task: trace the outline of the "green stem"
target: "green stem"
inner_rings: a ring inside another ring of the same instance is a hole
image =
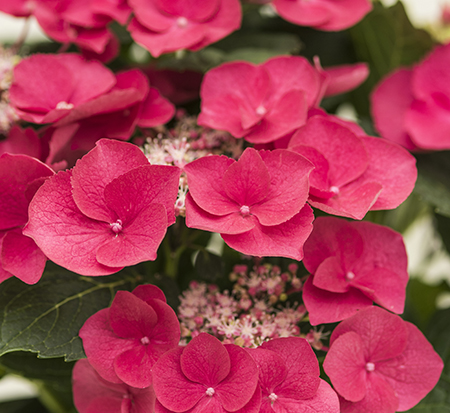
[[[50,413],[69,413],[66,407],[50,389],[46,386],[38,381],[34,383],[36,383],[39,389],[39,400],[46,408]]]

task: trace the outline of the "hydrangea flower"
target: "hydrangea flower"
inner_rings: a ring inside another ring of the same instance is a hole
[[[312,228],[313,215],[309,206],[305,206],[309,184],[308,177],[312,167],[311,163],[301,156],[287,150],[259,151],[248,147],[238,161],[222,156],[210,156],[198,159],[184,166],[188,178],[189,192],[186,198],[186,226],[220,233],[225,242],[231,247],[245,254],[261,256],[283,256],[300,260],[303,255],[302,247]]]
[[[125,140],[129,139],[137,125],[144,128],[160,125],[171,119],[175,111],[175,107],[154,88],[150,87],[148,80],[140,70],[134,69],[113,74],[110,70],[96,61],[88,61],[79,55],[71,54],[58,55],[35,55],[23,60],[15,67],[13,84],[10,89],[11,105],[21,119],[38,124],[52,124],[44,133],[44,139],[49,141],[49,152],[47,162],[53,163],[65,160],[72,166],[75,160],[93,148],[96,141],[101,138],[107,138]],[[29,79],[34,79],[30,85]]]
[[[410,69],[404,68],[398,69],[383,79],[371,95],[372,112],[376,128],[383,137],[399,144],[412,151],[423,150],[443,150],[450,149],[450,90],[449,85],[450,77],[446,69],[450,63],[450,45],[436,47],[423,61]]]
[[[402,313],[404,308],[406,285],[408,281],[406,250],[401,235],[389,228],[369,222],[350,222],[334,217],[320,217],[315,220],[313,232],[305,244],[305,252],[304,265],[311,275],[304,285],[303,299],[313,325],[343,320],[361,309],[372,305],[372,301],[396,313]]]
[[[265,143],[274,141],[303,125],[306,121],[308,108],[313,107],[319,102],[322,97],[324,88],[323,77],[304,57],[281,56],[270,59],[263,64],[257,65],[245,62],[232,62],[221,65],[207,72],[204,77],[201,88],[201,111],[198,118],[198,123],[215,129],[226,130],[236,137],[243,137],[248,141],[254,143]]]
[[[89,362],[102,378],[113,383],[124,383],[137,388],[146,388],[152,384],[152,369],[157,360],[167,351],[177,347],[180,337],[180,327],[175,313],[166,302],[164,294],[158,287],[151,285],[140,285],[134,289],[132,293],[125,291],[118,291],[110,308],[103,309],[91,316],[82,327],[79,334],[83,341],[83,346]]]
[[[317,0],[313,1],[305,0],[272,0],[272,5],[282,18],[293,23],[304,26],[310,26],[320,30],[335,31],[343,30],[352,26],[362,19],[372,8],[370,0]]]
[[[54,174],[53,170],[38,160],[26,155],[15,155],[4,153],[0,158],[0,269],[0,282],[14,275],[27,284],[34,284],[41,278],[47,258],[32,239],[22,234],[22,230],[28,220],[28,209],[30,201],[36,191],[46,179]]]
[[[29,207],[29,221],[24,233],[32,238],[52,261],[70,270],[83,275],[104,275],[113,273],[128,265],[134,265],[143,261],[155,259],[158,247],[164,237],[168,226],[175,222],[174,205],[177,196],[180,168],[170,166],[150,165],[146,157],[138,147],[128,143],[103,139],[97,142],[97,146],[80,160],[72,170],[60,172],[45,183],[36,194]]]
[[[198,50],[228,35],[240,27],[242,16],[241,6],[239,0],[131,0],[127,1],[133,11],[133,18],[127,28],[135,41],[147,49],[155,58],[164,53],[173,52],[181,49]]]
[[[184,412],[194,413],[209,412],[226,413],[230,412],[247,413],[259,413],[261,401],[261,392],[258,386],[258,372],[257,367],[251,356],[244,349],[232,344],[223,345],[218,339],[205,333],[201,333],[186,346],[171,350],[161,356],[153,368],[153,385],[157,399],[155,413]]]
[[[135,388],[123,383],[111,383],[101,377],[88,362],[85,358],[77,361],[73,369],[72,378],[72,386],[74,403],[79,413],[149,413],[154,412],[155,396],[152,386],[142,389]]]
[[[101,1],[83,0],[41,0],[37,1],[29,0],[19,0],[15,1],[7,0],[3,0],[0,6],[0,10],[18,17],[28,17],[32,15],[35,17],[45,33],[50,37],[61,43],[74,43],[81,48],[89,50],[97,55],[101,55],[110,47],[112,43],[116,44],[115,50],[111,50],[109,58],[113,57],[118,51],[117,42],[113,34],[106,26],[112,20],[101,10],[95,10],[93,3]]]
[[[289,142],[289,149],[304,156],[316,166],[310,177],[310,194],[308,202],[313,206],[331,214],[358,219],[362,219],[369,210],[392,209],[401,204],[413,190],[417,175],[414,157],[403,148],[386,140],[357,134],[343,122],[335,120],[330,116],[316,115],[310,118],[306,124],[295,132]]]
[[[311,411],[326,413],[336,413],[340,412],[338,397],[329,384],[319,378],[319,364],[313,351],[305,339],[297,337],[273,339],[264,343],[259,348],[247,350],[257,364],[259,373],[259,383],[262,393],[262,401],[260,412],[267,413],[275,412],[292,413]]]
[[[339,324],[332,333],[330,340],[330,348],[323,365],[326,373],[330,378],[333,386],[340,396],[342,413],[355,413],[359,412],[372,413],[391,413],[409,410],[419,402],[438,382],[443,366],[442,360],[416,326],[381,308],[372,306],[357,313]]]

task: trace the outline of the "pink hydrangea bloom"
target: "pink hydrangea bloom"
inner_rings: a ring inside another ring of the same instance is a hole
[[[419,402],[438,382],[443,366],[441,359],[417,327],[401,318],[378,307],[373,306],[361,311],[340,323],[333,332],[330,341],[331,346],[323,365],[326,373],[330,378],[333,386],[340,396],[342,413],[391,413],[409,410]]]
[[[127,27],[134,40],[150,51],[153,56],[157,57],[164,53],[173,52],[181,49],[198,50],[226,36],[240,27],[242,15],[240,0],[128,0],[135,16]]]
[[[0,158],[0,254],[0,283],[13,275],[28,284],[34,284],[41,278],[47,258],[32,239],[22,234],[22,229],[28,221],[28,207],[31,199],[38,188],[43,184],[44,180],[54,174],[53,170],[38,160],[26,155],[12,155],[5,152]]]
[[[329,384],[319,378],[319,366],[316,356],[308,343],[305,339],[296,337],[274,339],[266,342],[257,348],[248,350],[258,366],[259,374],[259,383],[262,393],[261,413],[270,413],[274,412],[293,413],[312,411],[324,413],[336,413],[340,412],[338,397]]]
[[[187,346],[172,350],[162,355],[153,368],[153,385],[157,399],[155,413],[183,412],[196,413],[206,412],[225,413],[231,412],[246,413],[259,413],[261,401],[261,392],[258,386],[258,372],[257,367],[251,356],[243,349],[233,344],[223,345],[217,338],[202,332],[190,342]]]
[[[150,165],[146,157],[138,147],[128,143],[103,139],[97,142],[97,146],[80,160],[72,170],[60,172],[45,183],[36,194],[29,208],[29,220],[24,233],[32,238],[52,261],[70,270],[83,275],[104,275],[113,273],[126,266],[149,260],[154,260],[160,243],[165,235],[167,227],[175,222],[174,206],[177,195],[180,172],[179,168],[170,166]]]
[[[107,28],[107,24],[112,20],[104,14],[99,14],[94,11],[91,6],[91,0],[40,0],[33,3],[33,14],[46,34],[57,41],[63,43],[73,43],[82,48],[87,49],[97,54],[101,55],[113,41],[114,37],[113,33]],[[116,49],[114,55],[118,50]]]
[[[210,156],[198,159],[184,166],[188,178],[189,192],[186,198],[186,226],[220,233],[225,242],[231,247],[245,254],[261,256],[284,256],[300,260],[303,256],[303,244],[312,229],[313,214],[310,207],[305,205],[309,186],[308,176],[313,166],[303,157],[287,150],[259,151],[248,147],[238,161],[222,156]]]
[[[45,143],[40,140],[38,135],[34,129],[30,128],[22,129],[19,125],[14,125],[10,130],[6,139],[0,141],[0,154],[6,153],[27,155],[41,160],[45,160]]]
[[[318,55],[314,59],[315,67],[325,78],[326,88],[324,92],[324,97],[332,96],[346,92],[354,89],[366,80],[369,75],[369,66],[365,63],[360,63],[349,65],[342,65],[329,67],[322,69]]]
[[[82,327],[79,334],[83,341],[83,346],[89,362],[102,378],[113,383],[124,383],[137,388],[146,388],[152,384],[152,369],[157,360],[167,351],[177,347],[180,337],[180,326],[175,313],[166,302],[164,294],[158,287],[151,285],[140,285],[131,293],[127,291],[118,291],[110,308],[103,309],[91,316]]]
[[[152,387],[140,389],[129,386],[124,383],[112,383],[105,380],[98,374],[90,364],[88,360],[84,359],[79,361],[75,364],[72,375],[72,386],[74,403],[79,413],[150,413],[154,412],[155,397],[154,392]]]
[[[52,123],[54,127],[45,133],[49,140],[50,152],[47,161],[51,163],[68,160],[71,165],[71,152],[77,151],[77,155],[82,155],[92,148],[97,140],[104,137],[125,140],[129,138],[137,125],[141,127],[153,127],[167,122],[174,115],[175,109],[155,88],[151,88],[145,75],[137,69],[121,72],[115,75],[108,69],[95,61],[88,61],[82,57],[74,54],[62,54],[58,55],[34,55],[20,62],[14,69],[14,80],[10,89],[11,104],[21,119],[39,124]]]
[[[18,17],[28,17],[31,15],[34,8],[34,0],[3,0],[0,4],[0,11]]]
[[[322,97],[324,89],[323,77],[304,57],[283,56],[273,58],[260,65],[255,65],[245,62],[233,62],[224,64],[211,70],[205,74],[201,89],[201,112],[198,118],[198,124],[213,128],[227,131],[237,138],[243,137],[248,141],[254,143],[265,143],[274,141],[303,125],[306,121],[308,108],[315,106]]]
[[[289,149],[303,155],[314,164],[315,168],[310,177],[310,196],[308,201],[311,205],[328,213],[358,219],[362,219],[369,210],[391,209],[395,208],[405,200],[413,190],[417,175],[414,157],[401,147],[389,141],[364,135],[357,135],[345,123],[328,116],[319,115],[310,117],[306,125],[296,131],[289,142]]]
[[[293,23],[304,26],[310,26],[320,30],[335,31],[343,30],[352,26],[362,19],[372,8],[371,2],[367,0],[273,0],[272,4],[281,17]]]
[[[66,160],[71,166],[80,157],[94,147],[96,141],[103,137],[124,140],[129,139],[137,126],[144,128],[160,125],[171,119],[175,111],[174,106],[162,96],[157,89],[150,87],[147,77],[139,70],[135,69],[117,73],[116,78],[116,83],[111,90],[99,97],[72,109],[66,116],[55,123],[46,133],[49,138],[50,152],[47,161],[52,163]]]
[[[443,150],[450,149],[450,78],[447,68],[450,63],[450,44],[435,48],[422,62],[410,69],[402,68],[392,73],[382,80],[371,96],[373,118],[377,129],[383,137],[399,144],[410,150]]]
[[[406,285],[408,281],[406,250],[401,235],[387,227],[368,222],[350,222],[334,217],[320,217],[315,220],[313,232],[306,242],[304,248],[305,253],[304,265],[311,274],[303,288],[303,299],[310,316],[310,322],[314,325],[339,321],[352,315],[362,308],[371,306],[373,301],[393,312],[402,313],[404,308]]]
[[[114,74],[108,69],[96,61],[87,61],[79,55],[71,54],[48,55],[37,54],[21,61],[14,69],[14,79],[10,89],[10,97],[11,103],[20,117],[26,121],[40,124],[54,122],[68,115],[72,109],[88,102],[108,92],[117,83]]]

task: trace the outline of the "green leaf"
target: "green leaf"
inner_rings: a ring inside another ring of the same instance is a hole
[[[285,55],[298,52],[302,46],[298,36],[286,33],[246,33],[236,32],[233,36],[211,46],[196,52],[183,51],[173,57],[160,59],[158,62],[158,67],[163,68],[169,68],[177,70],[192,70],[205,72],[223,63],[238,60],[242,60],[257,64],[262,63],[268,59],[280,55]]]
[[[220,41],[213,46],[229,53],[241,49],[256,49],[270,51],[279,55],[286,54],[291,54],[298,53],[302,47],[302,43],[297,35],[288,33],[269,33],[261,31],[246,32],[238,31]]]
[[[105,307],[109,306],[117,290],[132,290],[142,277],[138,274],[130,275],[123,271],[115,275],[104,277],[83,277],[62,269],[50,273],[46,273],[36,285],[26,285],[16,278],[9,279],[0,285],[0,355],[10,352],[21,350],[40,353],[40,357],[63,357],[68,361],[76,360],[85,357],[81,340],[78,336],[78,332],[88,317]]]
[[[450,218],[439,214],[435,214],[435,217],[436,227],[442,239],[444,245],[448,253],[449,251],[450,253]]]
[[[358,60],[367,62],[370,67],[370,75],[368,79],[357,92],[353,94],[355,106],[360,114],[369,115],[369,107],[368,96],[378,82],[386,75],[401,66],[408,66],[421,60],[431,49],[434,43],[431,37],[426,31],[414,28],[407,17],[403,4],[399,2],[389,8],[383,7],[379,2],[375,2],[372,12],[350,30],[353,40],[355,50]]]
[[[61,358],[39,359],[35,353],[17,351],[0,356],[0,365],[10,373],[20,375],[29,379],[35,379],[50,382],[62,390],[68,385],[70,386],[73,366],[75,362],[66,362]]]
[[[435,212],[445,216],[450,217],[450,151],[438,152],[428,154],[423,154],[417,155],[417,165],[419,173],[414,192],[430,203],[435,207]]]
[[[416,278],[411,278],[408,283],[406,293],[406,299],[404,316],[403,317],[414,324],[423,331],[429,323],[429,321],[436,311],[436,299],[441,293],[449,291],[448,283],[444,282],[438,285],[429,285],[425,284]]]
[[[59,412],[67,412],[73,409],[72,385],[71,380],[74,363],[64,362],[63,358],[39,359],[34,353],[17,351],[3,355],[0,359],[0,365],[10,373],[16,374],[25,377],[38,385],[40,396],[40,400],[50,411]]]
[[[444,370],[438,383],[434,389],[416,406],[408,411],[416,413],[450,413],[450,309],[446,309],[438,312],[434,315],[429,324],[429,328],[427,332],[427,337],[444,362]]]
[[[0,412],[3,413],[49,413],[47,409],[43,406],[37,398],[33,398],[31,399],[27,399],[11,401],[4,402],[0,403]]]

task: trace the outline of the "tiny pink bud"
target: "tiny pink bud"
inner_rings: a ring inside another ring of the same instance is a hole
[[[209,387],[206,391],[206,395],[210,396],[211,397],[215,394],[215,390],[211,387]]]
[[[367,362],[366,365],[366,370],[369,372],[371,372],[375,370],[375,364],[371,362]]]
[[[178,27],[183,28],[185,28],[188,24],[188,19],[182,16],[178,18],[176,22],[178,26]]]
[[[337,195],[337,193],[338,195],[340,191],[339,188],[337,186],[331,186],[330,189],[331,192]]]
[[[244,206],[241,206],[240,211],[241,213],[244,217],[250,215],[250,207],[246,205],[242,205]]]
[[[145,336],[140,339],[142,340],[140,340],[143,345],[148,345],[150,342],[149,338],[146,336]]]
[[[119,218],[115,223],[111,223],[110,226],[113,232],[117,234],[122,231],[122,222]]]
[[[263,106],[261,105],[256,109],[256,113],[261,116],[263,116],[267,113],[267,109]]]
[[[268,397],[271,401],[272,403],[276,401],[278,397],[275,393],[271,393]]]

